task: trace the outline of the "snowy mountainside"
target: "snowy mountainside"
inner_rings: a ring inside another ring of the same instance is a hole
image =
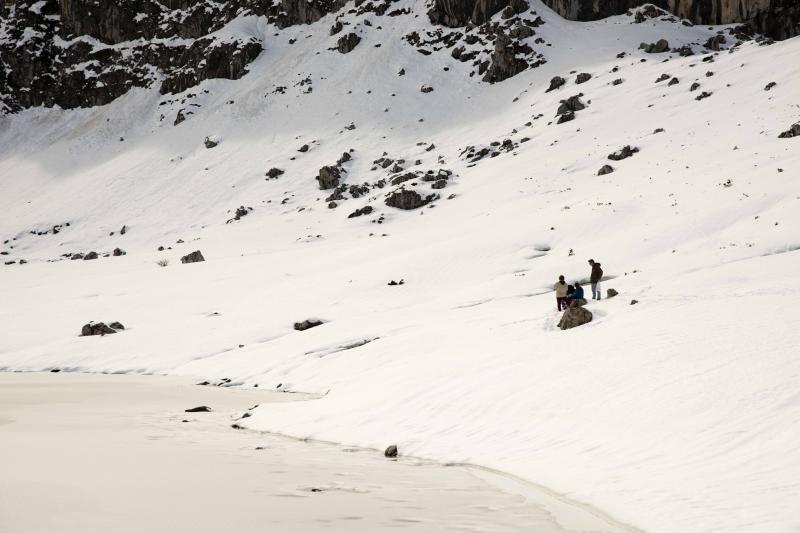
[[[499,83],[482,82],[481,63],[497,52],[496,42],[472,31],[431,27],[419,2],[397,2],[404,14],[330,13],[314,24],[279,29],[264,16],[241,15],[218,31],[262,41],[264,49],[239,80],[208,79],[178,95],[160,94],[158,87],[132,89],[107,105],[83,109],[33,108],[0,117],[0,235],[4,264],[0,266],[0,369],[186,374],[213,383],[316,393],[319,399],[268,406],[240,423],[247,427],[380,448],[396,443],[403,454],[479,464],[525,477],[646,531],[790,531],[798,527],[798,394],[800,327],[789,310],[798,296],[800,137],[778,137],[800,120],[800,41],[793,39],[768,45],[752,40],[733,46],[732,27],[687,26],[664,14],[637,23],[635,13],[593,22],[566,22],[537,1],[514,17],[540,21],[531,36],[517,38],[533,51],[501,59],[506,66],[521,58],[531,64]],[[588,278],[587,258],[599,260],[618,297],[587,304],[595,320],[576,329],[560,332],[552,287],[559,273],[574,281]],[[81,325],[91,320],[120,320],[127,330],[102,337],[77,337]],[[409,211],[385,203],[402,189],[412,201],[430,202]],[[347,54],[336,50],[338,39],[353,32],[361,39]],[[414,33],[457,42],[414,45],[407,36]],[[180,257],[200,249],[207,261],[180,265]],[[668,51],[649,53],[638,46],[667,39]],[[627,145],[639,151],[618,162],[607,158]],[[472,62],[452,57],[456,46],[478,53]],[[325,322],[298,332],[292,324],[314,317]],[[72,260],[64,255],[98,251],[97,260]],[[104,258],[118,247],[127,255]],[[337,18],[345,29],[331,36]],[[565,83],[548,91],[556,75]]]

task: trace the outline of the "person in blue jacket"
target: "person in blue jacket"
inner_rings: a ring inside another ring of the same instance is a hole
[[[577,305],[582,305],[581,301],[583,300],[583,303],[585,303],[584,291],[579,282],[575,282],[574,286],[574,290],[570,297],[569,302],[569,306],[571,307],[573,306],[573,302],[577,302]]]

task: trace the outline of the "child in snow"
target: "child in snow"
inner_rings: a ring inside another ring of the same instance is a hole
[[[564,275],[560,275],[558,281],[554,286],[554,289],[556,293],[557,307],[558,311],[562,311],[562,310],[567,308],[567,292],[568,286],[565,282]]]
[[[593,299],[600,300],[601,298],[601,293],[600,282],[603,275],[603,271],[601,267],[601,264],[596,262],[592,259],[587,262],[590,264],[591,268],[590,280],[593,298]]]

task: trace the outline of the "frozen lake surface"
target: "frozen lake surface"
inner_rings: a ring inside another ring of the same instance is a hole
[[[0,531],[20,533],[47,531],[72,532],[137,532],[374,531],[399,529],[409,531],[483,531],[574,532],[627,531],[602,514],[498,474],[462,466],[449,467],[408,458],[391,461],[375,450],[347,448],[234,429],[235,420],[256,404],[303,400],[302,396],[265,391],[198,386],[181,379],[150,376],[31,373],[0,373],[0,513]],[[185,409],[203,405],[211,407],[212,412],[186,413]]]

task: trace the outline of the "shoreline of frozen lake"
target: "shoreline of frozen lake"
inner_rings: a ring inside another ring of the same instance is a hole
[[[266,391],[194,386],[183,379],[148,376],[51,373],[0,373],[0,455],[10,460],[0,473],[0,530],[22,533],[37,531],[115,531],[298,531],[321,530],[373,531],[398,528],[413,531],[445,530],[566,532],[627,531],[593,510],[584,508],[510,478],[461,466],[449,467],[408,458],[392,461],[373,451],[299,441],[275,435],[231,429],[235,420],[255,404],[297,400],[297,396]],[[185,409],[201,405],[211,406],[210,413],[184,413]]]

